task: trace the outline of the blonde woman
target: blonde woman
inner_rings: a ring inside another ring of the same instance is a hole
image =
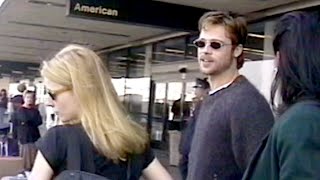
[[[138,179],[142,176],[146,179],[155,180],[167,180],[172,179],[154,155],[149,146],[148,136],[144,129],[134,122],[130,118],[124,111],[111,82],[111,78],[101,59],[93,51],[83,47],[75,45],[69,45],[63,49],[48,62],[44,62],[41,72],[45,84],[52,99],[62,125],[51,128],[42,139],[37,142],[38,151],[35,163],[29,179],[34,179],[49,180],[56,176],[65,170],[78,170],[96,174],[106,177],[112,180],[131,179],[129,180]],[[128,174],[128,167],[130,167],[130,173]]]

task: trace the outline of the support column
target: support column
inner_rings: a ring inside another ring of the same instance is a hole
[[[269,56],[272,55],[274,55],[273,46],[273,42],[274,30],[276,22],[274,21],[269,21],[265,23],[264,34],[265,34],[264,45],[264,60],[269,59],[269,60],[273,58]]]
[[[145,57],[144,75],[146,77],[151,77],[152,73],[151,75],[152,69],[151,69],[152,67],[152,52],[153,54],[152,49],[153,51],[152,46],[152,44],[146,46]]]
[[[151,78],[150,81],[150,93],[148,106],[147,131],[151,137],[152,129],[153,117],[153,113],[155,97],[155,93],[156,87],[155,83]],[[152,76],[151,72],[152,58],[152,44],[148,45],[147,44],[145,51],[145,60],[144,73],[144,77],[150,77]]]
[[[273,46],[274,30],[276,23],[276,21],[269,21],[265,23],[265,34],[266,38],[264,40],[264,60],[269,60],[261,62],[260,70],[261,74],[261,88],[262,94],[264,94],[267,100],[270,101],[270,94],[271,86],[273,79],[274,60],[271,59],[274,59],[275,52],[274,53]]]

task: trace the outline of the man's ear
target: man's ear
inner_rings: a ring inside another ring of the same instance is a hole
[[[279,61],[280,59],[280,52],[278,50],[276,53],[276,61]]]
[[[275,54],[274,67],[277,68],[278,68],[279,63],[280,59],[280,55],[281,56],[279,51],[278,50]]]
[[[242,54],[243,50],[243,46],[244,45],[240,44],[235,47],[237,48],[235,48],[233,53],[235,58],[237,58]]]

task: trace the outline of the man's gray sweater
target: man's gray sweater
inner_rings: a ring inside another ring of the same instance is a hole
[[[206,98],[203,103],[198,117],[189,155],[189,165],[188,180],[209,180],[213,179],[224,180],[236,180],[241,178],[246,168],[253,153],[262,139],[273,126],[274,118],[269,105],[266,100],[250,82],[243,76],[239,76],[233,83],[226,88],[222,89]]]

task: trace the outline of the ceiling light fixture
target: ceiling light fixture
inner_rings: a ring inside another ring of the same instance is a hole
[[[248,36],[252,37],[266,39],[264,38],[272,39],[272,36],[267,35],[263,35],[251,33],[248,33]]]
[[[130,58],[129,57],[119,56],[114,59],[121,60],[130,60]]]
[[[253,52],[264,54],[264,51],[263,50],[248,48],[243,48],[243,50]]]
[[[34,0],[28,0],[28,3],[31,3],[41,5],[51,6],[60,7],[66,7],[66,4],[64,3],[59,3],[52,1],[48,1]]]
[[[177,49],[166,48],[165,51],[166,52],[171,53],[184,54],[185,52],[185,51]]]
[[[14,74],[23,74],[23,72],[22,71],[18,71],[12,70],[11,72]]]

